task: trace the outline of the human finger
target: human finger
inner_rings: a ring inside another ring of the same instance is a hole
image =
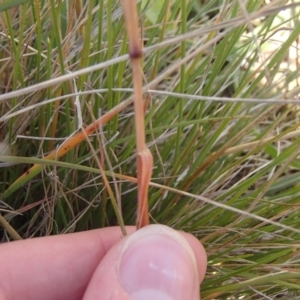
[[[199,241],[189,235],[177,231],[163,225],[149,225],[124,238],[114,245],[103,259],[95,271],[83,299],[88,300],[96,299],[141,300],[155,299],[158,300],[178,300],[182,299],[189,300],[194,300],[199,299],[199,286],[205,274],[207,261],[205,250]]]
[[[92,275],[99,263],[110,248],[122,238],[122,234],[119,227],[111,227],[78,233],[37,238],[7,243],[0,245],[1,268],[0,269],[0,300],[8,299],[49,300],[81,299]],[[135,227],[129,225],[126,229],[128,233],[135,231]]]

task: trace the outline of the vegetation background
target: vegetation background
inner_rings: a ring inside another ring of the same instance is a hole
[[[300,299],[299,270],[300,209],[299,156],[300,145],[299,114],[299,62],[300,4],[295,1],[227,0],[139,0],[141,34],[145,49],[143,64],[144,76],[147,141],[155,162],[149,200],[151,221],[192,233],[202,241],[209,255],[209,267],[202,289],[202,299]],[[12,0],[0,2],[0,59],[1,74],[0,117],[0,181],[1,241],[73,232],[119,224],[118,219],[128,225],[136,222],[135,142],[132,100],[132,80],[125,26],[119,1],[79,0]],[[103,122],[93,133],[84,136],[81,130],[100,117]]]

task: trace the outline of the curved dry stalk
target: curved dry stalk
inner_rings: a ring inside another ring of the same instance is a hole
[[[14,240],[21,240],[22,238],[12,226],[8,223],[4,217],[0,214],[0,223],[1,225],[8,233],[13,239]]]

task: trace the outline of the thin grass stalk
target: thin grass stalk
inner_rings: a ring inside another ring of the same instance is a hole
[[[153,164],[153,157],[146,145],[145,134],[144,109],[143,102],[143,84],[142,80],[143,76],[141,66],[141,61],[143,53],[139,34],[138,17],[136,4],[134,0],[127,1],[123,0],[122,3],[125,21],[129,42],[129,53],[132,63],[134,95],[135,122],[136,130],[137,165],[138,189],[138,207],[137,228],[140,228],[149,224],[148,203],[148,188],[151,177]]]

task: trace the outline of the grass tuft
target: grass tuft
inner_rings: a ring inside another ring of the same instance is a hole
[[[280,295],[287,300],[299,298],[299,205],[300,193],[299,176],[300,126],[298,109],[299,101],[299,3],[279,1],[190,1],[174,0],[152,1],[142,0],[138,2],[141,38],[145,47],[143,60],[146,136],[147,145],[154,157],[154,164],[149,203],[151,223],[160,223],[192,233],[204,243],[209,257],[208,273],[202,287],[202,299],[275,299]],[[1,241],[80,231],[114,225],[135,224],[137,207],[136,150],[132,96],[132,74],[122,9],[118,1],[29,1],[3,1],[0,5],[1,48],[0,53],[0,183]]]

